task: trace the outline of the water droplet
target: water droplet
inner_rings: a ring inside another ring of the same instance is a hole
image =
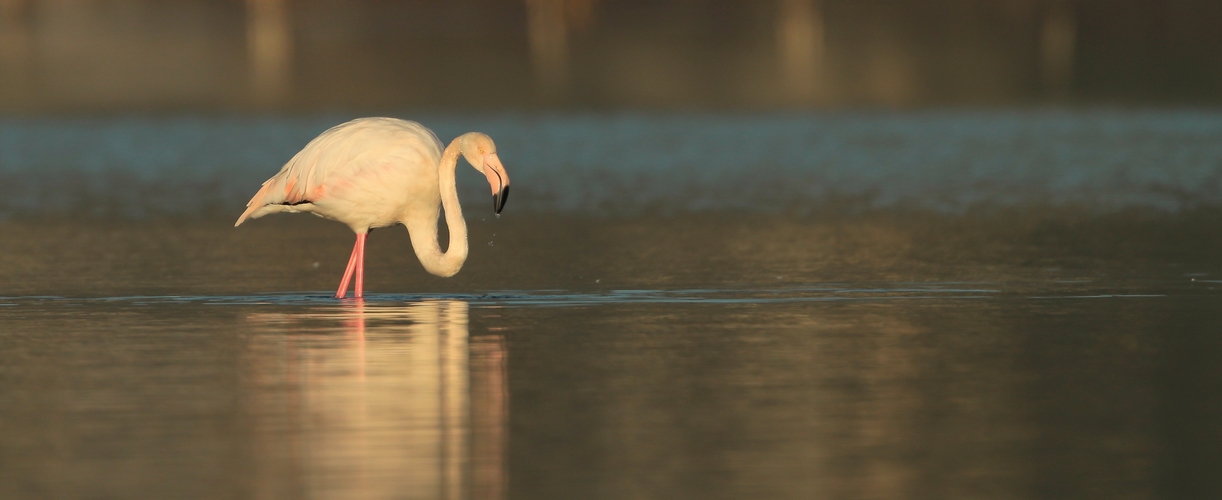
[[[487,245],[491,247],[494,246],[494,242],[493,241],[489,241]]]

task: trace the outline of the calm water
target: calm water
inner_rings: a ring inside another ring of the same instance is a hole
[[[330,300],[352,243],[348,229],[310,216],[274,216],[232,229],[241,200],[276,165],[253,166],[259,130],[283,135],[266,146],[283,149],[314,122],[175,119],[7,122],[0,127],[2,169],[27,198],[8,200],[0,245],[0,498],[1215,498],[1222,493],[1222,211],[1217,204],[1222,114],[1051,112],[817,117],[695,117],[531,118],[501,119],[505,162],[515,176],[515,196],[501,219],[488,217],[482,191],[464,192],[472,244],[467,266],[453,279],[434,278],[421,271],[402,228],[379,230],[369,240],[367,300]],[[755,159],[722,143],[740,134],[778,138]],[[203,143],[191,130],[232,138],[229,148],[182,153]],[[567,182],[594,198],[587,203],[546,195]],[[769,186],[783,186],[790,198],[771,204]],[[713,205],[734,188],[748,194]],[[536,138],[551,152],[524,149]],[[77,191],[50,190],[57,178]]]
[[[1222,202],[1222,112],[1201,111],[1051,110],[982,112],[945,110],[898,113],[748,114],[391,115],[418,120],[447,140],[474,129],[493,136],[514,182],[514,210],[608,215],[719,210],[759,212],[810,211],[833,205],[844,211],[907,207],[959,212],[983,205],[1076,204],[1107,210],[1135,207],[1169,210]],[[0,118],[0,216],[56,214],[132,217],[229,214],[246,203],[254,189],[316,134],[353,116],[338,115],[296,118],[202,117],[44,118]],[[464,168],[458,174],[460,192],[467,201],[484,198],[483,178]]]

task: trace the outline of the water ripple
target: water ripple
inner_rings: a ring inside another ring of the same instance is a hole
[[[465,294],[427,293],[419,294],[371,293],[361,300],[365,303],[387,305],[428,301],[459,300],[476,307],[561,307],[634,304],[778,304],[812,302],[855,301],[940,300],[1021,299],[1125,299],[1166,297],[1160,293],[1128,293],[1106,290],[1066,290],[1061,294],[1053,293],[1023,294],[992,288],[947,287],[943,284],[905,285],[890,287],[851,287],[826,285],[764,289],[634,289],[599,291],[536,290],[507,290]],[[225,306],[234,305],[312,306],[351,303],[358,299],[335,299],[329,291],[297,293],[272,293],[252,295],[205,295],[125,296],[80,298],[49,296],[0,297],[0,306],[20,306],[84,304],[120,304],[132,306],[184,305],[188,304]]]

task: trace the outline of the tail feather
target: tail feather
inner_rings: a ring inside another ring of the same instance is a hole
[[[266,205],[265,200],[272,186],[274,178],[265,182],[262,187],[252,198],[248,203],[246,209],[241,215],[235,224],[235,227],[240,226],[243,222],[249,218],[256,218],[260,215],[254,215],[254,212]]]

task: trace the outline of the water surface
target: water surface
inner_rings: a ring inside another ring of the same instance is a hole
[[[502,218],[488,217],[482,190],[466,210],[472,251],[463,272],[447,280],[424,274],[401,227],[378,230],[369,238],[365,301],[330,299],[351,247],[351,233],[340,225],[307,216],[274,216],[231,227],[245,195],[281,160],[242,161],[242,151],[289,150],[316,122],[175,119],[7,121],[0,125],[0,160],[18,198],[7,198],[0,242],[0,497],[5,498],[1062,498],[1215,498],[1222,492],[1222,363],[1222,213],[1217,204],[1219,120],[1209,113],[1068,112],[729,118],[498,118],[508,167],[515,170],[515,197]],[[213,152],[194,131],[233,141]],[[729,145],[740,138],[773,143],[744,152]]]

